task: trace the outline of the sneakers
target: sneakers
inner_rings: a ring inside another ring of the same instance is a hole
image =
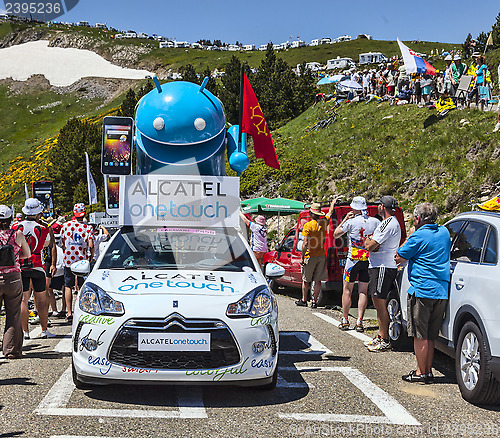
[[[500,122],[496,124],[494,129],[493,132],[496,132],[500,130]]]
[[[301,299],[295,302],[296,305],[302,307],[306,307],[308,306],[307,302],[305,302]]]
[[[42,339],[52,338],[56,337],[56,335],[47,330],[46,331],[42,331],[40,337]]]
[[[346,331],[350,329],[350,326],[348,322],[343,322],[339,325],[339,329],[343,331]]]
[[[58,312],[53,312],[53,317],[60,319],[62,319],[66,317],[66,311],[60,311]]]
[[[382,352],[387,351],[391,349],[391,345],[389,341],[381,338],[380,339],[376,344],[368,345],[367,348],[370,352]]]
[[[66,321],[70,323],[72,323],[73,319],[73,315],[67,315],[66,317]]]
[[[29,340],[31,339],[30,336],[29,332],[23,332],[24,340]]]
[[[376,337],[369,341],[364,342],[364,346],[367,347],[375,345],[379,343],[382,339],[379,334]]]
[[[419,383],[430,384],[434,382],[434,377],[432,373],[432,372],[425,374],[418,375],[416,371],[417,370],[412,370],[409,374],[405,375],[402,376],[402,380],[407,382],[414,383]]]
[[[35,325],[39,323],[40,321],[39,317],[38,316],[34,316],[29,318],[29,322],[31,325]]]
[[[355,327],[356,332],[362,333],[364,332],[364,328],[362,323],[357,323]]]
[[[317,308],[317,304],[318,303],[314,302],[311,304],[311,308]]]

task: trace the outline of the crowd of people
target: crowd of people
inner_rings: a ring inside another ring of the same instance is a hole
[[[107,239],[110,233],[103,227],[98,227],[87,222],[85,205],[81,203],[74,204],[73,217],[68,220],[59,212],[57,219],[51,218],[45,220],[43,216],[44,206],[37,198],[28,198],[22,210],[24,217],[19,213],[14,220],[12,208],[0,204],[0,304],[3,300],[6,316],[2,353],[6,359],[16,359],[22,356],[23,340],[30,340],[29,323],[39,323],[41,327],[40,339],[51,338],[56,336],[48,330],[50,324],[49,316],[65,319],[68,323],[72,322],[73,291],[82,285],[83,279],[74,275],[69,267],[77,260],[87,260],[92,263],[98,256],[99,243]],[[57,311],[56,290],[62,292],[62,308]]]

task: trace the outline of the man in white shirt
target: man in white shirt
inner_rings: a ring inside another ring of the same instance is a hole
[[[386,305],[386,300],[397,275],[397,265],[395,259],[396,253],[400,245],[401,235],[401,229],[398,221],[395,215],[395,211],[398,206],[396,199],[391,196],[384,196],[380,199],[378,208],[382,221],[375,230],[372,236],[368,236],[365,240],[365,247],[369,252],[369,283],[368,290],[377,311],[377,316],[379,328],[378,336],[365,344],[369,351],[375,352],[388,351],[391,347],[389,336],[389,324],[390,320]]]
[[[348,212],[334,232],[334,239],[339,239],[342,235],[347,233],[349,238],[349,251],[344,269],[342,303],[343,317],[339,328],[344,331],[350,329],[348,318],[349,312],[351,305],[351,297],[354,287],[356,279],[358,280],[358,319],[354,329],[359,332],[363,332],[364,328],[362,323],[367,304],[367,292],[369,280],[368,267],[369,252],[364,248],[365,238],[373,233],[380,221],[374,217],[367,216],[367,204],[365,198],[361,196],[355,196],[350,205],[352,211]]]

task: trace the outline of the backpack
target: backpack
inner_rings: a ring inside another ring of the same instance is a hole
[[[8,238],[5,243],[0,242],[0,266],[5,267],[15,266],[15,254],[14,247],[8,243],[12,236],[15,230],[11,230],[11,232]]]

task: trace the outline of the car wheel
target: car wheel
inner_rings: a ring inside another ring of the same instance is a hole
[[[73,382],[76,388],[80,390],[89,389],[91,388],[91,385],[85,383],[78,380],[78,375],[75,368],[73,361],[72,364],[72,374]]]
[[[406,328],[403,322],[402,317],[401,306],[398,291],[393,289],[388,296],[386,305],[390,320],[389,325],[389,335],[392,347],[397,350],[407,349],[409,345],[409,340]]]
[[[268,391],[275,389],[277,383],[278,371],[278,366],[276,366],[275,370],[272,376],[272,381],[269,383],[265,385],[258,386],[257,389],[261,390]]]
[[[269,288],[275,293],[278,293],[279,287],[275,279],[271,280],[269,284]]]
[[[468,321],[462,328],[459,335],[456,349],[455,364],[456,376],[461,393],[464,399],[471,403],[480,404],[493,404],[500,399],[500,385],[491,372],[487,358],[487,351],[485,339],[481,331],[474,322]]]

